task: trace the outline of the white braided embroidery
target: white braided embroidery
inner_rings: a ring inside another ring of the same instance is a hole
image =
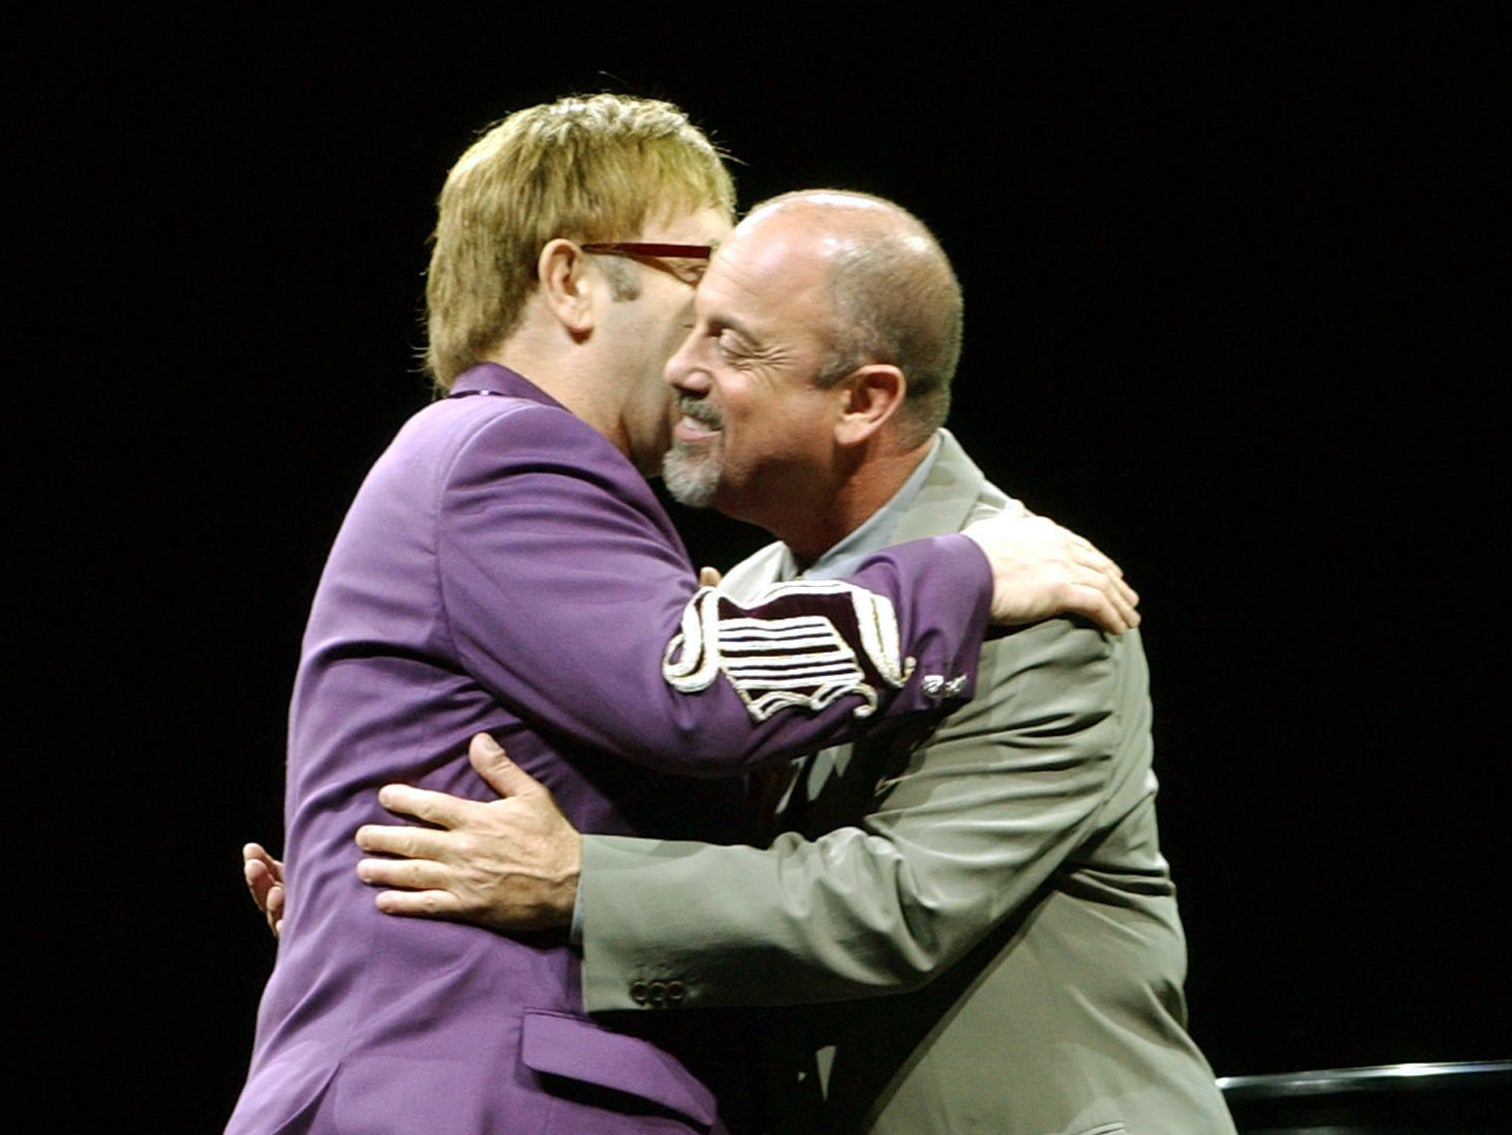
[[[680,631],[668,644],[663,663],[664,680],[683,694],[706,689],[723,671],[757,723],[788,705],[820,710],[847,694],[859,694],[864,701],[852,711],[858,719],[871,715],[879,702],[876,689],[869,684],[853,650],[828,616],[812,615],[772,618],[747,617],[720,618],[718,590],[702,587],[685,608]],[[858,623],[861,648],[879,676],[895,689],[902,686],[912,673],[916,660],[899,658],[900,640],[894,607],[887,598],[839,580],[816,580],[776,584],[761,593],[758,604],[788,596],[846,595],[850,598]]]

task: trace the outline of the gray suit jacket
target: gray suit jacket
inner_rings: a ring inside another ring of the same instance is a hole
[[[1234,1131],[1210,1070],[1185,1030],[1185,947],[1170,876],[1158,846],[1146,665],[1137,631],[1113,639],[1077,622],[1057,620],[1009,634],[983,648],[976,700],[940,721],[806,759],[783,814],[786,831],[767,849],[605,837],[584,840],[584,1002],[591,1011],[662,1006],[790,1005],[770,1016],[779,1130],[1046,1135],[1204,1135]],[[895,539],[950,532],[1006,502],[947,434],[939,459]],[[738,589],[771,579],[786,556],[774,545],[732,573],[728,586]],[[645,995],[671,986],[677,998]]]

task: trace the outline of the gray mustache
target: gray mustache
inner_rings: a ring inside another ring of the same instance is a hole
[[[700,423],[716,428],[723,428],[723,416],[716,409],[699,399],[685,395],[678,397],[677,408],[680,413]]]

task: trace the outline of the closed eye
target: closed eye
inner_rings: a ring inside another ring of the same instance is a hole
[[[721,357],[729,361],[734,361],[744,357],[749,353],[738,335],[731,328],[724,328],[719,331],[715,338],[715,348]]]

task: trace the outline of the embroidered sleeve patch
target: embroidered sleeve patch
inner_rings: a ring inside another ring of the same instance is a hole
[[[887,598],[838,580],[813,580],[773,585],[753,607],[741,607],[714,588],[700,588],[684,611],[680,632],[671,639],[664,654],[663,673],[668,684],[684,694],[702,691],[722,673],[742,699],[755,722],[763,721],[779,710],[793,705],[819,711],[845,695],[856,694],[863,700],[852,712],[860,719],[871,715],[877,707],[879,686],[901,687],[913,672],[914,658],[902,658],[895,609]]]

